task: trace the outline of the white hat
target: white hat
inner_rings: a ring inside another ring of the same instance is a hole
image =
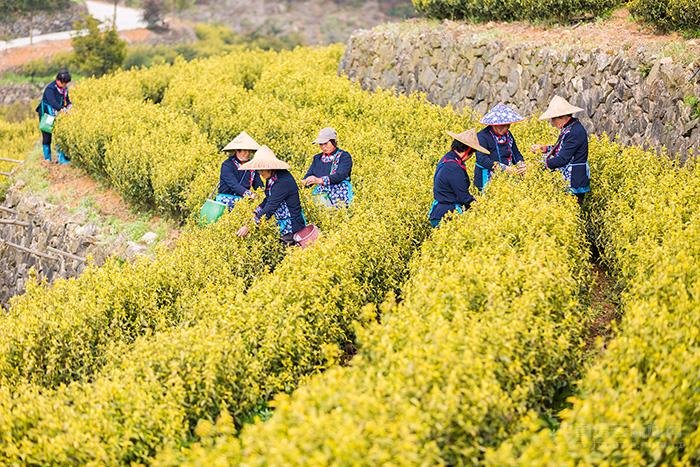
[[[243,164],[239,167],[239,170],[286,170],[290,169],[290,165],[287,163],[277,158],[272,150],[263,144],[257,151],[251,161]]]
[[[223,151],[246,150],[257,151],[261,146],[250,136],[244,131],[243,131],[230,142],[227,146],[223,148]]]
[[[482,153],[486,154],[490,154],[490,152],[479,144],[478,138],[475,129],[470,129],[460,133],[454,133],[447,130],[447,134],[453,138]]]
[[[318,137],[314,140],[312,144],[324,144],[332,140],[337,140],[337,133],[335,129],[328,127],[319,131]]]
[[[584,109],[571,105],[568,101],[561,97],[555,95],[548,107],[546,111],[540,116],[539,120],[546,120],[554,118],[573,114],[579,112],[583,111]]]

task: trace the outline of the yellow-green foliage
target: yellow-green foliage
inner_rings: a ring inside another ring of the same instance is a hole
[[[175,92],[207,95],[216,92],[217,84],[238,89],[243,92],[255,82],[265,66],[275,58],[275,54],[258,51],[241,51],[227,58],[159,66],[144,70],[122,72],[102,79],[91,79],[83,82],[73,91],[74,110],[58,119],[55,132],[56,140],[75,163],[97,177],[105,179],[129,200],[141,206],[153,207],[176,218],[184,218],[195,210],[216,185],[216,180],[204,168],[220,164],[222,157],[217,151],[235,135],[235,122],[229,121],[222,134],[212,142],[205,135],[209,133],[206,125],[202,125],[203,134],[191,118],[181,113],[181,107],[159,105],[169,88],[173,88]],[[194,202],[185,204],[187,197],[194,187],[207,190]],[[200,184],[197,175],[204,172],[209,176],[206,185]],[[217,114],[216,108],[210,107],[205,110]],[[193,88],[193,80],[202,85]]]
[[[669,404],[682,409],[663,418],[664,434],[676,425],[687,450],[659,450],[661,439],[648,447],[633,433],[626,437],[622,457],[608,444],[572,446],[579,438],[567,438],[568,413],[559,435],[529,433],[530,414],[551,406],[555,392],[581,372],[583,340],[589,316],[579,294],[587,285],[587,246],[576,202],[565,194],[559,176],[532,169],[523,181],[497,175],[472,210],[437,229],[409,268],[409,260],[430,232],[427,221],[435,162],[449,147],[444,130],[475,126],[475,119],[427,104],[421,97],[398,97],[389,92],[367,93],[335,74],[339,47],[268,54],[241,52],[224,57],[87,81],[75,91],[76,111],[59,120],[58,136],[79,163],[135,200],[184,217],[193,213],[214,186],[222,157],[215,151],[243,129],[292,163],[297,178],[311,161],[313,135],[323,125],[338,128],[340,146],[353,154],[356,198],[350,210],[322,211],[310,203],[309,190],[301,190],[308,218],[322,225],[326,234],[310,249],[292,251],[283,259],[272,224],[255,227],[252,240],[235,239],[235,228],[250,220],[251,201],[211,228],[189,232],[174,252],[132,265],[112,264],[50,289],[35,285],[1,322],[0,367],[5,383],[0,386],[0,464],[117,464],[149,462],[164,448],[158,462],[304,464],[405,462],[462,464],[482,461],[485,451],[511,439],[504,451],[492,454],[496,462],[563,458],[636,462],[697,452],[697,377],[687,369],[696,368],[698,273],[697,167],[676,169],[641,151],[594,140],[592,223],[604,257],[628,286],[623,334],[584,381],[584,394],[573,410],[587,423],[613,421],[621,426],[649,423]],[[514,127],[521,148],[553,134],[544,125],[527,122]],[[234,437],[245,423],[268,414],[273,404],[277,412],[269,422],[252,425],[238,441]],[[351,357],[358,342],[362,345],[348,368],[331,368]],[[392,291],[403,300],[377,308]],[[309,381],[295,396],[273,398]],[[111,115],[104,108],[112,100],[120,103]]]
[[[138,338],[132,349],[108,350],[104,369],[90,381],[50,391],[21,384],[1,397],[7,417],[2,420],[8,434],[2,460],[9,463],[22,459],[37,463],[124,462],[145,460],[163,446],[177,447],[206,432],[205,427],[227,407],[237,427],[262,411],[273,394],[292,391],[303,378],[333,365],[352,348],[357,323],[371,321],[376,312],[366,304],[382,302],[385,292],[398,291],[407,273],[406,263],[429,229],[426,218],[431,199],[430,181],[436,160],[449,146],[444,129],[473,126],[475,121],[425,103],[419,98],[398,98],[386,92],[369,95],[334,74],[339,50],[300,50],[285,54],[263,71],[253,91],[222,81],[213,84],[202,63],[201,82],[192,76],[189,89],[176,85],[177,76],[165,92],[162,105],[165,112],[176,110],[194,120],[206,134],[223,144],[227,130],[249,129],[262,142],[267,142],[299,168],[311,162],[305,146],[320,126],[333,125],[341,132],[340,144],[354,155],[353,181],[358,194],[350,217],[337,213],[342,222],[310,250],[293,252],[271,275],[256,282],[245,296],[234,289],[212,289],[190,295],[182,314],[202,319],[194,326]],[[209,161],[202,170],[214,173],[219,161]],[[246,101],[230,103],[230,97],[247,96]],[[543,131],[539,126],[527,128],[530,135]],[[191,93],[209,86],[210,93]],[[543,382],[538,391],[552,390]],[[96,141],[103,136],[94,131]]]
[[[20,123],[10,123],[0,119],[0,157],[18,160],[23,160],[27,154],[38,140],[38,120],[30,119]],[[10,172],[17,167],[17,163],[6,162],[0,161],[0,171],[5,172]],[[10,183],[10,177],[0,176],[0,188],[4,189]]]
[[[485,0],[413,0],[413,4],[418,12],[430,17],[441,19],[466,19],[479,21],[552,20],[568,23],[583,17],[593,17],[598,16],[624,3],[624,0],[571,0],[567,1],[555,0],[507,0],[503,1]]]
[[[550,404],[558,387],[579,370],[582,359],[582,341],[589,316],[577,297],[587,283],[588,255],[583,228],[575,201],[565,194],[557,177],[534,170],[522,181],[500,176],[489,184],[487,196],[465,214],[439,228],[423,246],[404,290],[405,299],[400,306],[385,306],[382,322],[360,332],[360,353],[354,357],[350,367],[332,369],[291,395],[278,397],[272,419],[243,430],[241,459],[237,459],[236,440],[224,436],[210,449],[194,448],[187,461],[203,465],[226,459],[252,465],[379,465],[401,459],[406,465],[475,463],[485,447],[493,445],[515,429],[517,420],[528,410]],[[178,458],[168,452],[161,460],[166,464]]]
[[[137,203],[146,204],[150,202],[176,217],[183,209],[184,197],[183,188],[189,185],[197,172],[207,159],[219,164],[222,158],[217,154],[217,150],[196,127],[190,119],[184,116],[154,108],[147,103],[151,107],[147,109],[134,109],[135,124],[131,129],[127,123],[126,127],[118,132],[105,148],[107,157],[105,171],[112,184],[129,199]],[[214,178],[208,183],[215,185],[218,179]],[[134,148],[138,148],[137,154]]]
[[[0,319],[0,376],[2,384],[13,385],[20,381],[27,381],[50,387],[76,380],[88,379],[109,360],[112,352],[122,351],[121,347],[134,341],[137,336],[154,333],[196,319],[192,306],[199,291],[227,287],[235,293],[243,293],[253,280],[269,271],[284,256],[275,226],[267,224],[254,232],[252,239],[244,240],[235,237],[235,229],[250,217],[251,202],[206,229],[193,228],[182,236],[174,250],[160,250],[154,259],[141,259],[132,264],[111,260],[101,268],[90,266],[78,279],[58,280],[50,288],[42,284],[29,284],[26,293],[13,299],[9,313]]]
[[[76,380],[88,379],[116,352],[140,335],[154,333],[192,319],[190,307],[197,307],[197,294],[204,288],[215,289],[226,286],[239,293],[253,280],[273,267],[283,255],[274,228],[267,226],[249,240],[240,240],[233,235],[236,228],[251,218],[252,204],[247,203],[214,227],[201,231],[195,228],[183,237],[174,252],[161,251],[154,262],[145,260],[130,266],[112,262],[100,269],[90,268],[79,280],[59,281],[53,288],[35,287],[13,304],[10,316],[0,322],[6,336],[0,347],[1,375],[8,381],[24,380],[51,387]],[[158,196],[162,185],[173,190],[171,195],[162,197],[161,207],[176,199],[176,193],[189,177],[205,164],[197,157],[205,152],[214,152],[192,121],[169,106],[157,109],[154,104],[129,100],[141,92],[129,89],[129,85],[138,86],[143,79],[138,72],[130,72],[124,81],[117,76],[103,79],[124,94],[125,103],[108,119],[103,118],[100,101],[83,97],[80,111],[67,116],[64,136],[71,137],[77,160],[95,162],[100,156],[99,146],[103,145],[107,158],[99,164],[114,184],[137,202],[148,190]],[[216,183],[221,157],[213,157],[206,163],[210,178],[195,181],[200,194],[191,206],[194,212]],[[346,213],[323,212],[309,202],[310,194],[304,191],[308,217],[326,229],[347,217]],[[246,119],[263,120],[270,105],[260,105],[257,110],[250,109],[233,120],[249,130]],[[305,120],[292,126],[292,131],[273,130],[271,137],[283,134],[292,141],[296,130],[309,125]],[[111,88],[97,80],[88,85],[108,94]],[[280,104],[274,110],[293,114],[293,107]],[[266,140],[269,144],[284,146],[286,139]],[[267,121],[274,121],[280,128],[287,123],[270,115]],[[205,74],[195,84],[204,87],[210,76]],[[222,69],[221,61],[211,61],[217,73]],[[309,163],[298,156],[296,167],[300,168]],[[206,68],[200,63],[193,63],[198,72]]]
[[[37,140],[38,124],[38,120],[27,120],[21,123],[10,123],[0,119],[0,157],[22,160],[32,145]],[[8,166],[2,165],[3,170]]]
[[[326,86],[337,95],[338,112],[329,112],[323,102],[306,105],[307,111],[260,90],[258,98],[270,100],[270,107],[258,108],[260,126],[267,122],[268,137],[274,149],[308,144],[318,127],[307,128],[309,114],[339,128],[341,146],[354,154],[353,180],[358,190],[351,217],[336,213],[345,221],[329,232],[311,249],[294,251],[268,276],[255,282],[244,296],[231,289],[210,290],[191,301],[194,316],[207,316],[192,327],[179,328],[140,339],[120,358],[115,358],[89,383],[75,384],[49,392],[21,385],[15,390],[23,395],[5,397],[6,418],[2,419],[9,436],[0,454],[5,463],[27,458],[39,463],[97,462],[110,464],[145,460],[163,445],[187,445],[200,419],[214,421],[225,406],[239,425],[259,413],[275,393],[292,391],[303,378],[333,365],[352,348],[355,323],[375,314],[365,305],[381,302],[388,291],[398,291],[407,273],[407,261],[428,232],[427,213],[432,196],[430,183],[416,182],[430,179],[437,158],[445,151],[449,141],[444,129],[467,127],[475,122],[415,98],[397,98],[390,93],[366,94],[345,80],[334,76],[334,66],[320,72],[319,64],[335,60],[337,51],[316,51],[301,50],[285,55],[284,61],[295,61],[296,68],[285,74],[290,83],[308,88],[308,95]],[[259,80],[278,79],[281,70],[270,65]],[[395,118],[410,123],[387,133],[385,124]],[[309,164],[311,154],[295,156]],[[266,112],[284,111],[284,119]],[[295,141],[299,134],[309,135],[300,142]],[[418,153],[412,148],[420,146],[425,153]],[[412,120],[416,114],[426,118]]]
[[[630,11],[634,17],[654,25],[663,31],[683,30],[692,33],[696,35],[700,34],[700,3],[695,0],[631,0],[629,6]]]
[[[625,288],[623,295],[624,316],[617,336],[581,381],[580,393],[573,401],[573,407],[562,412],[563,422],[556,434],[544,429],[533,420],[529,428],[488,457],[492,464],[549,465],[553,464],[694,465],[700,462],[699,414],[700,400],[700,272],[700,215],[697,210],[700,190],[700,166],[692,162],[681,169],[666,158],[634,148],[624,148],[612,143],[598,142],[591,153],[592,169],[597,176],[591,212],[594,229],[607,261],[616,272]]]
[[[183,214],[184,193],[205,160],[219,161],[223,158],[188,117],[148,102],[128,101],[111,111],[104,112],[104,101],[87,101],[77,110],[58,120],[59,143],[78,165],[83,166],[94,175],[104,177],[126,198],[137,205],[155,207],[176,217]],[[209,182],[215,186],[216,179]]]

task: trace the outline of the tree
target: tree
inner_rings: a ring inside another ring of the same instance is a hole
[[[165,15],[174,11],[180,11],[192,7],[196,2],[196,0],[141,0],[141,4],[143,11],[143,18],[147,23],[149,28],[167,27],[165,20]]]
[[[149,28],[159,27],[163,26],[163,18],[166,8],[163,0],[143,0],[142,6],[143,10],[143,19],[146,21]]]
[[[87,29],[87,34],[75,36],[72,41],[76,64],[80,71],[88,75],[100,76],[112,72],[121,66],[126,56],[126,42],[121,39],[114,27],[103,32],[99,28],[99,23],[95,18],[85,17],[83,21],[77,23],[75,27],[79,30]]]

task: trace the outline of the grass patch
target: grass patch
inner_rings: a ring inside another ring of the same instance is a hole
[[[53,80],[55,75],[53,76],[50,75],[38,76],[15,71],[7,72],[0,75],[0,85],[15,84],[30,84],[38,86],[43,86],[49,83]]]
[[[691,108],[691,119],[700,118],[700,100],[697,96],[693,95],[689,95],[684,98],[684,102],[687,106]]]
[[[672,58],[675,62],[687,65],[694,63],[697,58],[697,53],[690,49],[686,43],[682,41],[674,41],[668,43],[663,46],[660,52],[661,56]]]

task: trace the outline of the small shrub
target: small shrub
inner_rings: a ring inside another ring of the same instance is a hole
[[[126,55],[126,42],[119,38],[118,33],[113,29],[101,32],[98,21],[91,17],[86,17],[83,22],[76,23],[76,29],[87,29],[88,33],[83,36],[77,36],[72,39],[76,63],[81,71],[88,75],[99,76],[112,72],[119,68],[123,62]]]

